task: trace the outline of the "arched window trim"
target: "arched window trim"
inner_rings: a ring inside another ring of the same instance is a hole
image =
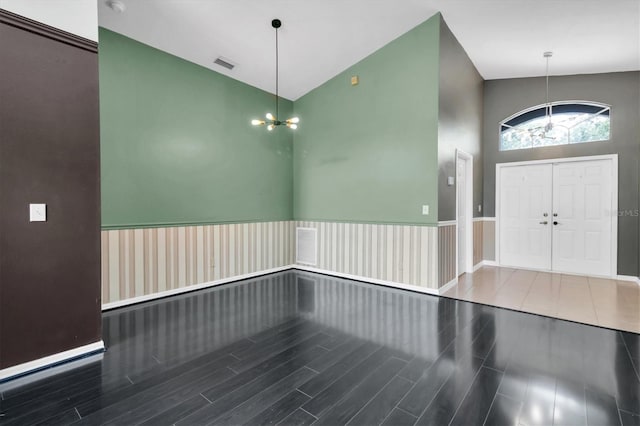
[[[513,128],[520,124],[539,118],[545,117],[549,107],[553,113],[554,108],[558,107],[574,105],[579,107],[582,106],[587,108],[591,107],[595,108],[594,115],[575,123],[570,127],[559,125],[558,126],[566,128],[568,131],[575,126],[593,118],[595,116],[602,115],[611,116],[611,105],[595,101],[579,100],[562,100],[545,103],[532,106],[515,113],[500,121],[498,128],[499,150],[503,151],[503,144],[502,133],[506,130]],[[551,144],[549,145],[535,146],[519,148],[512,148],[507,150],[528,149],[539,147],[565,145],[563,144]],[[611,139],[611,129],[609,129],[609,138],[587,141],[578,143],[596,142],[607,141]],[[513,120],[524,116],[524,119],[514,124]],[[531,112],[541,111],[540,113],[531,115]],[[570,135],[566,140],[570,141]],[[571,144],[569,141],[565,144]]]

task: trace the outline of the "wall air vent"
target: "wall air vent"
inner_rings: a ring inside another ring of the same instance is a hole
[[[317,230],[314,228],[308,228],[296,227],[296,263],[313,266],[317,266]]]
[[[222,57],[218,57],[214,62],[216,64],[223,67],[228,69],[231,70],[235,67],[235,64],[231,63],[229,60]]]

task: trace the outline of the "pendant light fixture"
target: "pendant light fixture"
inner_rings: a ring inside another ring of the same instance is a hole
[[[282,24],[279,19],[272,19],[272,26],[275,30],[275,41],[276,77],[276,94],[275,115],[271,113],[266,113],[266,120],[254,119],[250,123],[255,126],[267,125],[267,130],[272,131],[276,126],[285,125],[289,128],[296,129],[299,122],[299,117],[293,117],[282,121],[278,119],[279,109],[279,98],[278,94],[279,78],[278,71],[279,73],[278,42],[278,30]]]
[[[554,127],[554,123],[552,121],[553,109],[553,105],[549,100],[549,61],[553,54],[551,51],[545,51],[542,56],[546,59],[546,69],[545,73],[546,83],[546,91],[544,108],[546,123],[542,126],[535,127],[527,130],[522,130],[529,133],[532,139],[536,137],[544,139],[556,140],[554,136],[552,136]]]
[[[552,105],[549,100],[549,59],[553,56],[553,52],[549,51],[543,52],[543,56],[546,60],[546,109],[547,123],[544,128],[545,137],[547,132],[553,131],[552,114]]]

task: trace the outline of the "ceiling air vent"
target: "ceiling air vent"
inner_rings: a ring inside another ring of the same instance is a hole
[[[214,62],[214,63],[230,70],[231,70],[236,66],[228,60],[222,57],[218,57]]]

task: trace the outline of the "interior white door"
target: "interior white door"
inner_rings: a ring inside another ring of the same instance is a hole
[[[502,167],[499,175],[500,193],[499,205],[500,231],[499,243],[500,255],[500,264],[506,266],[551,270],[551,237],[552,227],[551,223],[552,191],[552,164],[536,164],[530,165]]]
[[[466,226],[467,218],[466,214],[468,206],[466,204],[467,195],[466,197],[467,161],[462,159],[458,158],[457,165],[457,179],[456,183],[457,187],[457,217],[458,237],[458,274],[466,273],[466,255],[467,251],[466,242]]]
[[[593,275],[611,275],[612,215],[611,207],[612,197],[612,160],[597,160],[553,164],[553,249],[552,266],[554,271],[579,273]]]

